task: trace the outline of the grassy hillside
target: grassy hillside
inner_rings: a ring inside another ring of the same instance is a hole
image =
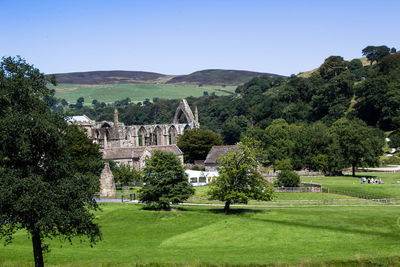
[[[54,74],[58,83],[61,84],[109,84],[132,83],[150,83],[163,82],[170,77],[166,75],[157,73],[136,71],[92,71],[90,72],[82,72],[64,73]]]
[[[362,266],[362,262],[370,265],[388,266],[388,263],[399,263],[398,241],[400,237],[398,222],[398,207],[318,207],[298,208],[234,209],[231,215],[224,215],[221,207],[186,207],[168,212],[142,210],[140,205],[130,204],[100,204],[103,211],[96,214],[103,233],[103,240],[91,249],[86,242],[81,243],[78,239],[73,239],[72,247],[68,242],[61,243],[58,239],[45,241],[50,245],[51,252],[44,255],[46,266],[139,266],[135,264],[150,264],[147,266],[170,266],[176,264],[187,266],[217,266],[224,264],[299,264],[299,266],[310,266],[306,263],[312,263],[316,266],[345,266],[350,263],[354,266]],[[11,245],[0,248],[0,265],[11,266],[27,266],[32,260],[32,244],[24,231],[20,231]]]
[[[319,68],[316,68],[312,70],[299,73],[297,76],[304,78],[306,78],[310,77],[311,74],[319,70]],[[367,66],[371,64],[370,63],[367,59],[366,57],[359,58],[361,61],[363,65],[363,66]],[[374,64],[376,64],[375,62]]]
[[[56,90],[56,97],[65,99],[70,103],[75,103],[79,97],[84,97],[86,103],[91,103],[95,98],[100,102],[111,103],[117,100],[121,100],[128,97],[133,101],[142,101],[147,98],[151,100],[155,97],[167,99],[178,99],[191,96],[200,97],[206,90],[210,95],[214,93],[217,95],[228,95],[230,91],[233,93],[236,87],[232,86],[220,87],[222,86],[207,86],[187,85],[165,84],[109,84],[107,85],[103,84],[99,85],[91,84],[60,84],[55,87],[50,85],[51,88]]]
[[[195,72],[188,75],[177,76],[170,79],[165,83],[182,83],[197,84],[220,85],[239,85],[244,83],[250,80],[251,78],[263,75],[267,75],[271,77],[276,77],[281,75],[265,73],[245,71],[233,70],[209,69],[211,70],[204,70]]]
[[[210,94],[214,93],[217,95],[228,95],[234,93],[235,87],[248,81],[252,78],[260,75],[279,76],[279,75],[256,72],[231,70],[203,70],[187,75],[173,76],[150,72],[128,71],[104,71],[82,72],[55,74],[58,85],[49,87],[55,89],[57,97],[66,99],[70,103],[75,103],[79,97],[84,97],[86,103],[90,103],[94,98],[101,102],[109,103],[129,97],[134,101],[142,101],[147,98],[151,99],[155,97],[167,99],[175,99],[193,96],[197,97],[202,96],[205,90]]]
[[[182,84],[227,85],[237,86],[244,83],[257,76],[266,75],[273,77],[281,75],[248,71],[215,69],[213,70],[205,70],[199,71],[186,75],[166,75],[157,73],[136,71],[100,71],[84,72],[64,73],[54,74],[58,83],[63,84],[116,84],[137,83],[176,84],[174,83]]]

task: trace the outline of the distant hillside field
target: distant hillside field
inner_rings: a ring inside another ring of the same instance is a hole
[[[202,86],[192,85],[162,84],[104,84],[100,85],[92,84],[60,84],[56,86],[48,86],[52,89],[56,89],[56,97],[66,99],[71,104],[76,103],[76,100],[80,97],[84,97],[86,104],[90,103],[95,99],[101,102],[110,103],[127,98],[128,97],[135,102],[142,101],[147,98],[151,100],[154,98],[175,99],[183,98],[191,96],[197,97],[202,96],[206,90],[210,96],[213,92],[217,95],[228,95],[235,92],[236,86],[210,86],[206,85]]]
[[[64,73],[54,74],[58,83],[63,84],[122,84],[135,83],[166,84],[178,84],[227,85],[236,86],[244,83],[257,76],[266,75],[273,77],[279,76],[281,75],[249,71],[235,70],[209,69],[211,70],[208,70],[197,71],[187,75],[166,75],[158,73],[137,71],[100,71],[82,72]]]
[[[132,71],[102,71],[80,72],[54,74],[58,83],[57,87],[51,86],[49,87],[56,90],[56,97],[66,99],[70,104],[75,103],[79,97],[84,97],[86,104],[90,103],[95,99],[100,102],[111,103],[128,97],[135,102],[142,101],[147,98],[151,100],[154,98],[175,99],[192,96],[197,97],[202,96],[205,90],[210,94],[214,93],[217,95],[228,95],[234,93],[237,86],[247,82],[254,77],[265,75],[272,77],[281,76],[275,74],[236,70],[229,70],[213,69],[199,71],[186,75],[166,75],[152,72]]]
[[[89,72],[80,72],[64,73],[54,74],[58,83],[63,84],[86,84],[90,85],[93,84],[114,84],[137,83],[155,83],[162,82],[171,78],[166,75],[157,73],[137,71],[91,71]]]
[[[281,75],[265,73],[247,71],[233,70],[229,70],[212,69],[208,70],[204,70],[195,72],[188,75],[177,76],[170,79],[165,83],[171,84],[174,83],[203,84],[214,85],[240,85],[248,81],[254,77],[265,75],[272,77],[276,77]]]

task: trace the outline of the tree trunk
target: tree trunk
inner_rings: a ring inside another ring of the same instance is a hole
[[[228,214],[231,202],[229,201],[231,200],[227,200],[225,204],[224,210],[225,214]]]
[[[30,234],[32,235],[32,239],[33,249],[34,255],[35,267],[44,267],[43,259],[43,255],[41,239],[40,232],[39,230],[35,230]]]
[[[355,177],[355,165],[352,165],[352,176]]]

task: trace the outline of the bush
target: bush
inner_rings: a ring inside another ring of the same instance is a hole
[[[278,175],[278,182],[279,186],[288,187],[298,187],[300,183],[300,176],[294,172],[292,171],[286,170],[282,170]]]
[[[141,172],[136,170],[128,165],[122,164],[119,166],[114,166],[112,170],[115,180],[118,181],[124,185],[127,185],[132,183],[141,181]]]
[[[280,160],[276,160],[274,163],[274,169],[281,170],[281,171],[284,170],[292,170],[293,168],[292,164],[291,163],[290,159],[284,159]]]
[[[396,156],[391,156],[393,157],[385,157],[383,161],[384,161],[385,164],[383,165],[400,165],[400,158]]]
[[[396,148],[400,147],[400,130],[396,130],[398,131],[395,131],[389,135],[390,140],[389,145],[392,148]]]

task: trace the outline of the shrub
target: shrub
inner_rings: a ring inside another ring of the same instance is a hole
[[[191,170],[200,171],[205,171],[205,168],[198,165],[193,165],[191,168]]]
[[[278,180],[279,186],[290,187],[298,187],[300,183],[300,179],[299,175],[292,171],[286,170],[282,170],[278,175]]]
[[[280,160],[276,160],[274,164],[274,169],[281,170],[292,170],[293,168],[292,164],[291,163],[290,159],[284,159]]]

